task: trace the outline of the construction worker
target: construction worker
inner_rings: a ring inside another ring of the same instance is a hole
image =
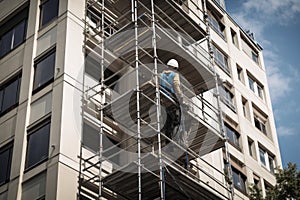
[[[180,123],[181,115],[181,110],[180,108],[183,103],[183,95],[180,86],[180,80],[179,75],[177,71],[179,67],[178,61],[174,59],[170,59],[167,63],[168,69],[163,71],[160,76],[160,82],[161,90],[174,100],[175,103],[171,105],[166,107],[167,118],[166,119],[165,124],[162,130],[166,135],[168,137],[172,139],[175,135],[174,130],[179,127]],[[169,143],[168,139],[165,143]]]

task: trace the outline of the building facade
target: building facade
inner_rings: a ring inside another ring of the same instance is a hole
[[[281,166],[281,159],[261,46],[232,19],[226,11],[224,1],[207,0],[151,1],[112,0],[96,1],[47,0],[34,1],[16,0],[1,0],[0,5],[2,11],[0,15],[0,199],[96,199],[101,196],[105,199],[169,199],[180,199],[247,199],[250,184],[256,184],[264,192],[275,184],[274,169]],[[183,130],[190,128],[187,149],[175,138],[167,138],[163,131],[163,111],[169,101],[166,95],[159,91],[159,75],[169,58],[175,58],[179,61],[184,100],[191,108],[184,114],[192,123],[182,122],[178,129]],[[167,147],[172,147],[177,155],[171,155]],[[186,161],[188,166],[182,167]]]

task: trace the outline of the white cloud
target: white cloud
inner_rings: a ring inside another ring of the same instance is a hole
[[[292,90],[291,88],[292,78],[283,74],[278,67],[270,66],[268,66],[268,82],[269,84],[271,97],[273,101],[273,103],[277,103],[279,99],[287,95]]]
[[[290,127],[280,126],[281,127],[277,127],[277,134],[279,137],[283,137],[295,135],[295,131],[291,128]]]
[[[269,86],[272,100],[275,104],[283,97],[284,97],[292,91],[292,87],[298,78],[298,74],[296,69],[290,66],[286,66],[286,62],[283,62],[278,51],[272,43],[265,37],[264,32],[266,29],[271,27],[276,23],[281,22],[282,24],[289,21],[290,22],[300,11],[300,0],[246,0],[243,4],[241,9],[237,13],[233,13],[232,16],[240,25],[244,30],[248,29],[253,32],[256,40],[264,47],[264,51],[263,51]]]
[[[243,5],[244,11],[247,13],[252,13],[253,15],[253,12],[257,13],[256,17],[262,19],[275,22],[280,22],[283,26],[286,22],[290,24],[295,17],[300,11],[300,1],[298,0],[247,0]]]

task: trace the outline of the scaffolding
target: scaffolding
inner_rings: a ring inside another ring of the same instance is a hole
[[[78,199],[193,199],[233,199],[232,177],[226,138],[224,132],[218,87],[221,83],[214,69],[210,37],[207,19],[206,1],[164,0],[159,1],[149,0],[86,0],[85,28],[84,32],[85,36],[84,46],[85,56],[84,88],[82,110],[83,125],[82,144],[80,158],[80,166]],[[166,108],[177,103],[175,99],[160,87],[162,80],[160,75],[166,67],[166,62],[172,58],[178,60],[180,64],[179,71],[183,96],[184,105],[180,107],[178,115],[180,120],[174,131],[172,137],[166,135],[164,126],[166,119]],[[214,166],[202,157],[220,148],[224,149],[225,160],[223,170]]]

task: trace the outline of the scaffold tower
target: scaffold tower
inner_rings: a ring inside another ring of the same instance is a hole
[[[218,88],[222,83],[215,71],[205,0],[189,1],[177,0],[86,0],[84,40],[85,64],[82,103],[82,144],[80,156],[80,165],[78,199],[140,199],[181,199],[234,199],[234,194],[232,184],[232,176],[226,137],[224,131],[222,113]],[[162,79],[160,74],[167,68],[166,62],[172,58],[177,60],[180,66],[178,70],[183,94],[183,103],[179,105],[178,124],[174,129],[171,137],[166,134],[165,129],[168,107],[179,104],[173,97],[161,88]],[[215,167],[205,159],[205,155],[223,148],[224,162],[222,169]]]

